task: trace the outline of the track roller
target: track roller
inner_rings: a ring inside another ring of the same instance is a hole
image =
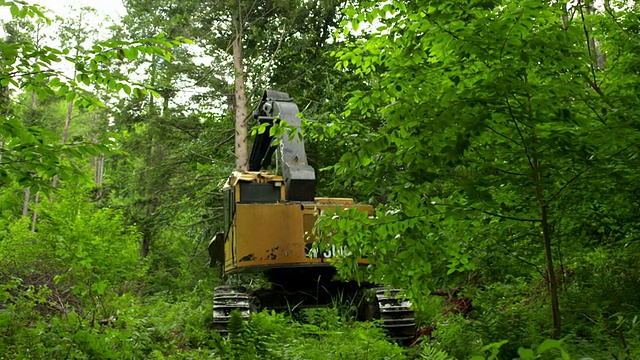
[[[232,310],[238,310],[243,319],[249,320],[251,309],[251,299],[249,294],[245,288],[236,286],[219,286],[214,289],[213,310],[213,321],[214,329],[218,331],[222,336],[226,336],[228,333],[228,325]]]
[[[415,337],[416,328],[414,312],[410,301],[402,298],[402,292],[400,289],[380,288],[376,288],[375,293],[382,323],[382,327],[386,330],[391,338],[398,341],[408,341]]]

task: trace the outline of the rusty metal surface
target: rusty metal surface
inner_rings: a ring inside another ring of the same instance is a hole
[[[323,198],[323,202],[303,203],[237,204],[235,216],[225,246],[225,272],[229,273],[242,270],[263,269],[270,267],[290,267],[301,266],[326,265],[327,258],[309,257],[307,253],[311,242],[318,239],[309,236],[315,223],[317,213],[323,209],[333,208],[356,207],[371,214],[373,210],[371,206],[353,204],[353,200],[341,199],[334,204]]]
[[[301,205],[297,204],[288,204],[277,203],[273,204],[237,204],[236,217],[237,246],[235,247],[238,261],[236,265],[239,267],[248,266],[273,265],[304,263],[311,259],[307,259],[304,252],[303,221]]]

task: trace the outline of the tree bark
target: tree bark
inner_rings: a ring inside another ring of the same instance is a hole
[[[27,218],[28,214],[30,198],[30,188],[25,188],[24,193],[23,207],[22,212],[22,216]]]
[[[247,122],[248,114],[245,84],[243,60],[242,39],[242,28],[243,26],[241,18],[240,9],[238,9],[238,14],[233,17],[233,22],[235,33],[233,43],[233,57],[235,73],[235,123],[236,127],[235,138],[235,147],[236,169],[239,171],[246,171],[248,158],[247,143]]]
[[[558,289],[553,260],[551,240],[552,232],[549,224],[546,199],[544,197],[541,181],[542,177],[540,173],[540,165],[536,156],[532,156],[532,162],[534,173],[534,181],[536,185],[536,197],[538,201],[543,238],[543,243],[546,263],[545,264],[547,285],[550,298],[553,322],[553,330],[552,339],[559,339],[561,335],[561,317],[558,298]]]
[[[31,192],[29,187],[24,190],[24,195],[22,215],[26,218],[28,216],[29,206],[31,198]],[[38,104],[38,100],[36,92],[31,92],[31,106],[32,118],[36,118],[35,114]],[[32,232],[35,228],[35,223],[38,219],[34,211],[34,217],[32,220]]]
[[[34,209],[32,218],[31,231],[31,232],[35,232],[36,230],[36,226],[38,218],[38,214],[36,210]],[[36,208],[39,203],[40,198],[40,194],[37,191],[34,201]]]
[[[83,17],[84,13],[80,13],[79,17],[76,22],[77,27],[73,29],[73,34],[75,42],[75,57],[79,56],[81,49],[81,45],[83,41],[83,33],[82,29]],[[70,124],[74,105],[74,101],[70,100],[67,109],[61,143],[66,144],[68,139]],[[52,186],[55,188],[57,188],[59,180],[59,175],[55,174],[53,179]],[[72,78],[75,79],[77,75],[77,69],[74,69]],[[61,154],[59,161],[63,161],[63,157]]]
[[[103,184],[104,168],[104,163],[105,157],[104,153],[100,153],[98,157],[95,158],[94,180],[97,185],[100,186]]]
[[[101,199],[103,195],[103,190],[102,188],[104,172],[104,164],[105,158],[104,153],[99,153],[99,155],[95,157],[92,157],[91,161],[91,165],[94,170],[93,179],[95,184],[94,201],[97,201]]]
[[[65,119],[65,123],[62,136],[62,141],[61,139],[62,144],[66,144],[67,142],[69,131],[72,113],[74,104],[73,100],[71,100],[68,105],[67,111]],[[52,185],[55,189],[58,185],[58,181],[59,177],[56,173],[54,176]],[[62,161],[64,157],[60,156],[60,161]]]
[[[98,155],[91,158],[91,166],[94,171],[93,175],[93,179],[96,185],[96,190],[94,200],[99,200],[102,196],[102,187],[104,174],[104,170],[105,154],[101,152]],[[99,114],[96,112],[92,113],[93,127],[100,129],[99,132],[106,131],[102,128]],[[94,143],[99,143],[99,135],[95,134],[89,139]]]
[[[10,110],[10,93],[8,87],[0,87],[0,110],[5,118],[9,116]],[[4,146],[4,137],[0,135],[0,166],[2,163],[3,156],[2,149]]]
[[[67,143],[70,125],[72,113],[73,112],[74,102],[75,101],[71,100],[68,105],[65,119],[65,123],[62,138],[62,143],[65,144]]]
[[[151,238],[148,234],[144,234],[143,236],[143,240],[141,246],[141,250],[140,255],[142,259],[146,258],[148,255],[150,250],[151,242]]]
[[[592,36],[588,36],[588,44],[589,48],[592,53],[591,56],[592,56],[593,66],[600,70],[604,70],[605,66],[605,61],[606,59],[604,54],[600,48],[600,44]],[[595,8],[593,2],[585,2],[585,10],[586,14],[591,14],[595,13]],[[594,30],[591,26],[587,29],[589,34]]]

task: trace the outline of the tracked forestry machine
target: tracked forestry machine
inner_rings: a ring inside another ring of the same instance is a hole
[[[224,232],[216,235],[209,246],[213,266],[220,266],[225,276],[244,273],[259,273],[264,275],[270,287],[249,292],[242,286],[219,286],[214,290],[213,322],[218,332],[226,333],[231,312],[236,309],[248,320],[250,312],[265,308],[277,310],[325,306],[339,299],[351,299],[361,305],[360,317],[365,319],[378,318],[391,337],[400,340],[414,338],[415,322],[411,304],[399,296],[399,290],[378,288],[373,285],[335,279],[336,271],[330,262],[336,250],[317,251],[312,243],[324,241],[310,236],[319,213],[325,209],[354,208],[373,215],[373,207],[356,203],[351,198],[316,197],[316,181],[314,169],[308,164],[303,141],[300,136],[291,137],[286,134],[280,137],[276,145],[269,129],[280,120],[285,121],[288,126],[300,129],[301,122],[297,106],[287,93],[266,90],[253,117],[267,130],[256,135],[249,161],[248,172],[233,172],[224,188]],[[278,158],[282,168],[281,175],[268,172],[274,155]],[[371,289],[372,301],[363,295],[366,288]],[[366,260],[360,260],[361,265],[367,265]]]

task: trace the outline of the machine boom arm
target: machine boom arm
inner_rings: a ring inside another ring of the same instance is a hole
[[[270,165],[273,154],[277,150],[282,163],[282,170],[286,192],[286,199],[290,201],[314,201],[316,182],[314,169],[308,164],[304,144],[300,134],[301,119],[297,117],[299,110],[297,106],[287,93],[270,90],[266,90],[258,107],[253,116],[258,120],[260,124],[268,123],[267,129],[262,134],[258,134],[253,146],[249,161],[249,171],[258,171],[266,169]],[[273,138],[270,134],[270,129],[274,121],[284,120],[288,125],[298,128],[298,135],[290,139],[287,133],[281,136],[279,146],[273,146]]]

